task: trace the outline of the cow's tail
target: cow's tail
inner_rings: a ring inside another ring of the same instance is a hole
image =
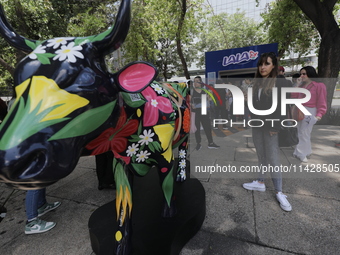
[[[176,181],[183,182],[186,178],[189,167],[188,154],[188,144],[190,128],[190,100],[189,89],[186,83],[164,83],[163,85],[167,90],[173,102],[175,103],[178,110],[178,114],[176,122],[175,132],[174,139],[173,148],[178,148],[178,156],[179,154]]]

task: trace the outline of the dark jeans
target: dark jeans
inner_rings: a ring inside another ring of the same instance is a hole
[[[209,112],[207,112],[207,115],[202,115],[201,113],[201,109],[195,109],[195,124],[197,129],[195,133],[196,144],[197,143],[201,143],[200,124],[202,124],[203,128],[208,140],[208,143],[213,143],[212,132],[210,119]]]
[[[45,192],[46,194],[46,188],[42,188],[44,189],[32,190],[28,190],[26,193],[25,203],[26,215],[28,221],[33,220],[33,219],[38,217],[38,209],[46,203],[46,197]]]

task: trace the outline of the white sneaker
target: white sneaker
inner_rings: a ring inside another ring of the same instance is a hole
[[[280,203],[280,207],[284,210],[287,211],[291,211],[292,209],[292,207],[290,203],[288,202],[287,198],[288,197],[281,192],[278,192],[276,195],[276,197],[279,203]]]
[[[306,163],[308,162],[308,156],[303,158],[298,156],[295,154],[293,154],[293,158],[294,157],[300,160],[301,162]]]
[[[266,189],[265,185],[264,183],[260,183],[256,180],[250,183],[245,183],[243,184],[243,188],[247,189],[248,190],[262,191],[263,193]]]
[[[305,163],[309,162],[308,161],[307,157],[302,158],[301,156],[300,158],[299,158],[301,162]]]
[[[30,222],[28,222],[25,226],[25,234],[32,234],[43,233],[50,230],[54,227],[55,227],[56,223],[52,222],[48,222],[37,218],[36,219]]]

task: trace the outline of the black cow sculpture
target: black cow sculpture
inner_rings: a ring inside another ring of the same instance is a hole
[[[6,19],[2,6],[0,12],[0,33],[16,49],[29,53],[17,66],[14,75],[15,101],[0,127],[0,180],[16,188],[27,190],[45,187],[65,177],[72,172],[81,156],[96,155],[111,150],[114,154],[114,173],[117,190],[116,203],[118,229],[115,234],[116,254],[126,254],[129,238],[129,223],[132,207],[132,193],[128,175],[130,171],[139,176],[144,176],[155,164],[158,168],[164,199],[163,217],[171,217],[175,214],[173,194],[173,183],[175,178],[179,181],[185,181],[188,132],[190,128],[190,112],[188,105],[186,84],[161,84],[154,81],[157,73],[153,66],[144,62],[134,62],[113,75],[107,71],[104,60],[105,55],[119,48],[125,39],[129,30],[131,0],[122,0],[114,26],[100,34],[87,37],[77,37],[57,38],[41,41],[26,39],[14,31]],[[178,147],[179,163],[175,165],[173,149]]]

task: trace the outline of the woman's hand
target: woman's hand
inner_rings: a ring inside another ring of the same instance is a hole
[[[318,120],[316,121],[320,121],[321,119],[321,117],[319,116],[314,117]]]

